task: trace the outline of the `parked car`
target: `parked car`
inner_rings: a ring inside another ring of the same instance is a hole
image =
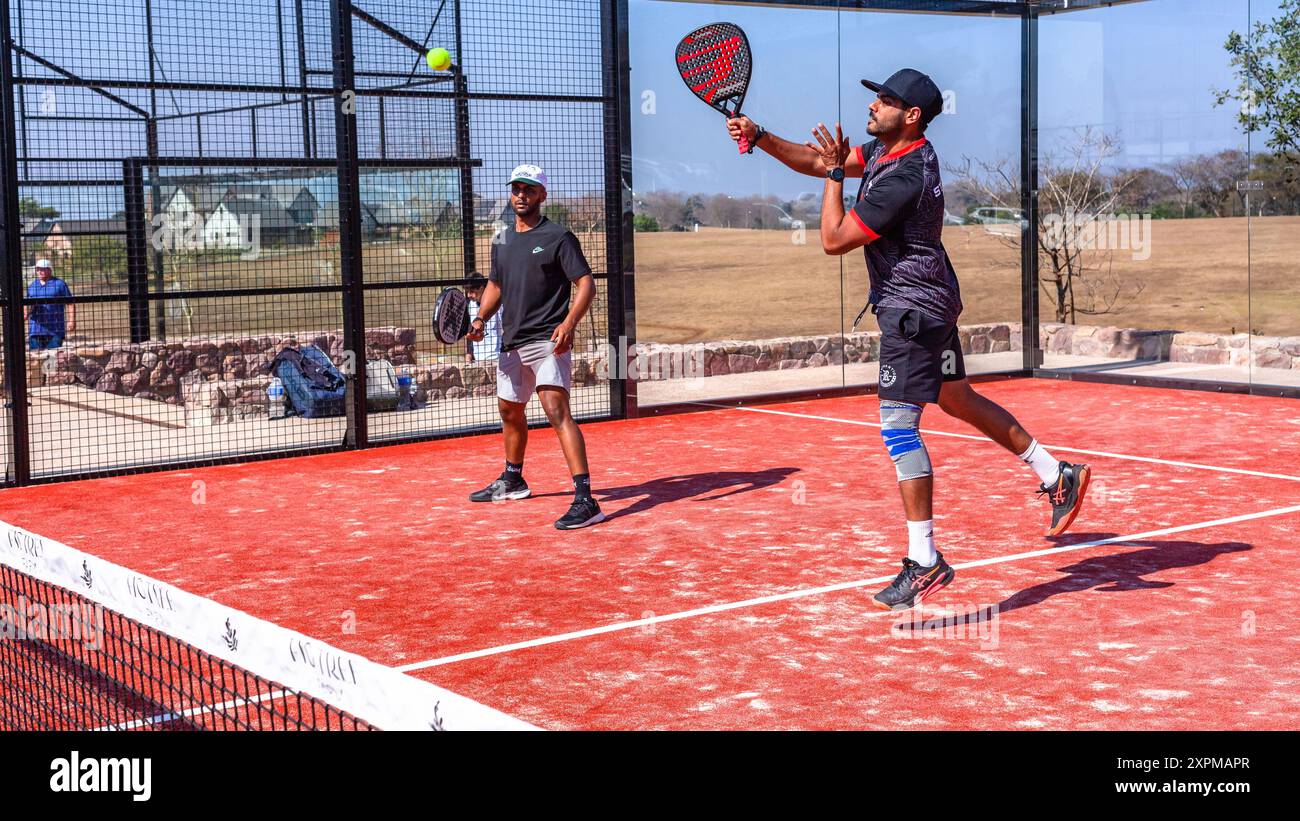
[[[1019,234],[1024,216],[1020,210],[1002,207],[986,206],[972,209],[968,214],[967,221],[972,224],[983,224],[987,233],[1003,236],[1013,236]]]

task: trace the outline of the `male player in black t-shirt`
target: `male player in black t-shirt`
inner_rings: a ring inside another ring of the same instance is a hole
[[[592,496],[584,438],[570,411],[571,359],[574,330],[590,306],[595,294],[594,279],[576,236],[539,213],[546,198],[547,176],[535,165],[519,165],[510,176],[510,202],[515,215],[514,223],[493,239],[490,273],[476,320],[471,323],[470,340],[482,340],[486,324],[500,308],[502,315],[502,342],[497,367],[498,406],[503,424],[506,466],[499,478],[469,497],[476,502],[521,499],[531,495],[522,473],[528,430],[525,408],[535,391],[561,443],[575,485],[575,498],[568,512],[555,523],[557,530],[577,529],[603,521],[605,517]]]
[[[946,413],[967,422],[1029,464],[1043,482],[1039,490],[1053,506],[1049,537],[1065,532],[1080,509],[1090,477],[1089,466],[1056,461],[1005,409],[974,391],[966,378],[956,323],[962,308],[957,278],[941,240],[944,206],[937,154],[924,135],[929,122],[943,110],[942,94],[928,75],[904,68],[882,83],[861,80],[878,97],[871,105],[867,132],[876,139],[851,151],[838,124],[834,135],[822,124],[812,131],[817,143],[796,144],[776,137],[744,117],[727,120],[733,140],[745,134],[751,143],[800,173],[826,178],[819,231],[825,253],[841,255],[864,245],[871,286],[869,304],[881,328],[879,393],[883,440],[894,463],[907,518],[910,546],[900,575],[874,598],[879,607],[895,610],[908,609],[952,580],[954,572],[933,545],[932,467],[918,428],[924,405],[937,403]],[[856,203],[846,216],[843,206],[843,178],[862,177]]]

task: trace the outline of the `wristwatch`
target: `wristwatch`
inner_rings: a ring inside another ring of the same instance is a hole
[[[827,177],[833,181],[842,183],[845,177],[845,173],[842,167],[831,168],[827,173]]]
[[[757,125],[757,130],[753,139],[749,141],[749,150],[746,152],[752,154],[759,141],[767,132],[765,128],[760,125]]]

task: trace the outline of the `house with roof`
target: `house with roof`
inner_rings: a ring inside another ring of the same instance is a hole
[[[74,242],[79,238],[86,237],[105,236],[125,244],[126,223],[124,219],[67,219],[59,218],[52,220],[37,253],[54,258],[68,258],[72,256]]]
[[[36,259],[48,253],[45,249],[45,244],[54,225],[55,220],[51,218],[37,218],[25,217],[20,220],[20,239],[24,265],[34,265]]]

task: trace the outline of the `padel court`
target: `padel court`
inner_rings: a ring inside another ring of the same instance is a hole
[[[1094,479],[1081,514],[1065,536],[1045,540],[1048,510],[1026,465],[934,407],[921,422],[936,471],[936,544],[957,571],[956,580],[915,612],[876,610],[870,597],[896,575],[907,539],[893,471],[880,439],[874,395],[728,408],[585,425],[595,495],[610,519],[597,527],[562,533],[551,528],[571,493],[560,449],[549,428],[532,431],[525,473],[535,496],[521,501],[473,505],[465,497],[501,470],[500,434],[252,463],[12,489],[0,496],[1,520],[398,669],[545,729],[1282,729],[1300,712],[1300,642],[1295,631],[1300,576],[1294,561],[1300,518],[1300,414],[1287,399],[1022,379],[977,384],[1060,458],[1090,463]]]

